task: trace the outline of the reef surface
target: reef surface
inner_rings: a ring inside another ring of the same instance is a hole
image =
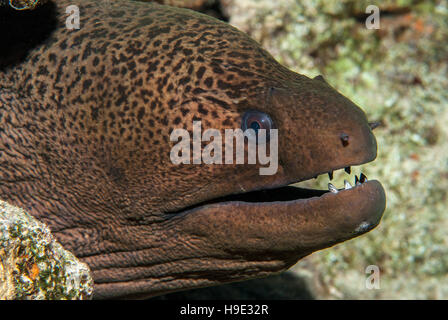
[[[66,300],[91,299],[93,290],[93,283],[88,266],[77,259],[73,254],[66,250],[55,240],[46,226],[34,218],[25,211],[0,200],[0,300],[38,300],[49,299]]]

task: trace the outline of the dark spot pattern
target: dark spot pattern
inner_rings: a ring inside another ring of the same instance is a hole
[[[124,10],[120,2],[111,2],[107,10],[94,1],[85,0],[80,3],[81,17],[81,30],[65,29],[65,6],[71,2],[63,0],[45,10],[54,15],[54,31],[41,46],[29,51],[24,62],[1,72],[0,88],[11,88],[23,105],[10,104],[6,111],[6,102],[2,100],[2,121],[10,123],[11,113],[32,132],[24,137],[33,137],[34,145],[26,152],[21,151],[27,158],[32,151],[42,171],[49,186],[38,190],[50,190],[64,198],[64,205],[42,200],[42,206],[49,216],[66,214],[80,207],[87,211],[92,207],[108,205],[107,211],[114,212],[114,203],[139,186],[147,184],[138,179],[157,180],[159,184],[169,178],[171,169],[163,163],[169,160],[169,135],[174,128],[191,129],[193,120],[202,120],[204,128],[240,128],[240,108],[237,100],[263,91],[274,76],[278,83],[290,81],[291,73],[281,66],[253,40],[231,26],[201,14],[176,8],[144,3],[135,3]],[[143,208],[156,208],[165,203],[166,196],[159,194],[137,198],[142,191],[135,191],[134,205]],[[0,195],[13,202],[26,203],[11,186],[2,185]],[[55,232],[70,227],[71,223],[49,219],[48,222]],[[2,137],[4,151],[18,144],[16,140]],[[140,176],[132,178],[128,176],[136,163],[142,164]],[[156,175],[144,174],[146,167],[152,167]],[[8,170],[2,169],[1,179],[12,175]],[[100,188],[101,198],[90,190]],[[83,195],[83,204],[73,205]],[[103,183],[98,183],[96,176],[104,177]],[[38,187],[30,187],[37,189],[28,193],[36,196]],[[160,153],[150,149],[157,145]],[[10,152],[11,164],[15,161]],[[169,192],[169,187],[159,192]]]
[[[65,7],[72,3],[68,0],[54,1],[58,14],[56,27],[43,43],[26,53],[26,60],[0,71],[0,198],[25,208],[46,223],[64,246],[88,262],[98,282],[114,282],[116,267],[150,265],[145,250],[160,243],[170,243],[171,239],[155,239],[148,226],[167,223],[165,213],[226,193],[234,193],[239,178],[232,166],[175,166],[170,160],[170,151],[174,143],[170,141],[170,133],[177,128],[192,129],[193,121],[202,121],[202,129],[215,128],[220,130],[240,128],[243,111],[253,108],[271,109],[270,97],[266,93],[271,86],[293,88],[300,92],[305,77],[291,72],[279,64],[251,38],[229,25],[201,14],[176,8],[136,2],[111,1],[107,9],[92,0],[79,1],[81,16],[81,30],[70,30],[65,27]],[[130,272],[125,281],[150,277],[144,274]],[[314,121],[306,109],[301,116],[310,123]],[[142,255],[127,258],[125,254],[142,251]],[[307,101],[313,102],[314,97],[311,93]],[[259,171],[251,167],[243,170]],[[298,154],[308,154],[298,149]]]

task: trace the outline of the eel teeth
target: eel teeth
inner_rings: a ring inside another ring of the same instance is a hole
[[[351,172],[351,167],[349,166],[350,167],[345,167],[345,169],[344,169],[347,174],[350,174]]]
[[[355,185],[360,185],[361,184],[359,180],[357,175],[355,175]]]
[[[329,191],[331,191],[333,193],[338,193],[338,189],[333,185],[334,184],[328,183],[328,187]]]
[[[330,182],[333,178],[333,171],[332,171],[328,172],[328,173],[330,180]]]
[[[344,180],[344,186],[346,190],[347,190],[352,188],[351,184],[346,180]]]

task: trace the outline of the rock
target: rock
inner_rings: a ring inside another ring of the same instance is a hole
[[[91,299],[93,291],[93,282],[89,269],[86,264],[82,263],[71,253],[63,248],[54,238],[50,232],[49,228],[21,209],[0,200],[0,300],[31,300],[54,299]]]
[[[9,6],[17,10],[28,10],[33,9],[42,4],[48,1],[46,0],[0,0],[0,6]]]

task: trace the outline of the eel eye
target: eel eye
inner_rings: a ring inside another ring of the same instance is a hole
[[[258,111],[252,110],[246,112],[243,116],[241,130],[245,131],[248,129],[253,129],[258,141],[258,134],[260,129],[265,129],[266,135],[266,142],[268,142],[270,137],[270,129],[274,129],[274,125],[273,121],[269,115],[265,113]]]

